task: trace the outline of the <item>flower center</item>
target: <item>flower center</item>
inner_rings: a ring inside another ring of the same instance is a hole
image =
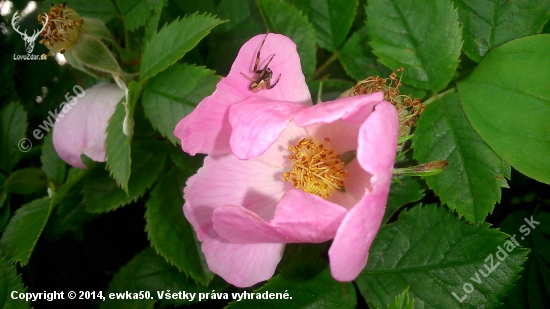
[[[334,190],[340,190],[344,185],[344,181],[349,175],[344,168],[345,163],[341,161],[338,154],[334,154],[334,151],[328,146],[311,138],[303,138],[294,146],[290,145],[288,148],[292,154],[288,157],[292,160],[293,169],[289,172],[285,172],[283,175],[285,181],[292,182],[293,186],[304,191],[321,197],[327,199]],[[330,143],[329,139],[325,137],[325,142]]]
[[[42,39],[41,38],[40,43],[44,44],[50,51],[62,53],[70,48],[72,44],[77,37],[79,32],[79,28],[83,26],[84,20],[80,18],[77,12],[69,8],[64,4],[52,6],[48,14],[48,22],[45,28],[41,33]],[[45,21],[44,15],[40,15],[39,20],[43,22]]]

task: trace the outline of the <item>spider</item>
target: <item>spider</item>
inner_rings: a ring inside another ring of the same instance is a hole
[[[271,79],[273,76],[273,72],[268,66],[272,60],[274,58],[275,54],[272,56],[262,69],[258,69],[260,61],[260,53],[266,38],[268,34],[266,34],[262,41],[255,60],[255,64],[253,70],[256,74],[255,78],[249,77],[240,71],[240,73],[252,82],[249,86],[249,90],[256,92],[260,91],[265,85],[266,89],[271,89],[276,86],[280,79],[281,73],[276,82],[271,86]]]

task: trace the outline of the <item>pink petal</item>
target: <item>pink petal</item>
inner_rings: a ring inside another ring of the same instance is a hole
[[[342,281],[351,281],[355,279],[366,265],[369,249],[376,234],[381,224],[390,187],[396,150],[398,129],[397,110],[390,104],[386,102],[377,103],[374,111],[363,124],[360,129],[357,156],[358,162],[364,170],[373,175],[370,180],[371,186],[366,192],[361,201],[350,210],[340,226],[329,251],[329,256],[332,276],[336,279]]]
[[[197,219],[201,219],[193,213],[194,209],[187,203],[184,206],[184,212],[186,217],[196,229],[199,240],[202,242],[202,250],[205,255],[206,261],[210,270],[223,278],[228,282],[238,287],[247,287],[268,279],[273,276],[276,267],[283,255],[285,243],[262,243],[246,244],[232,243],[222,239],[212,227],[211,222],[208,228],[204,226],[199,230]],[[210,213],[210,221],[212,217],[212,213]]]
[[[289,145],[296,145],[299,140],[309,135],[305,128],[296,126],[295,122],[290,121],[281,133],[276,141],[272,143],[264,153],[257,157],[250,159],[252,160],[256,160],[272,166],[287,170],[291,169],[291,161],[289,158],[290,152],[288,149]]]
[[[236,157],[240,159],[247,159],[259,156],[267,150],[279,137],[281,133],[290,121],[292,115],[298,111],[304,109],[304,105],[289,102],[269,101],[256,98],[251,98],[230,107],[229,120],[232,127],[232,132],[230,140],[231,148]]]
[[[215,208],[225,205],[240,205],[252,211],[265,220],[269,220],[273,218],[277,204],[285,192],[292,187],[290,183],[283,181],[281,170],[257,161],[249,161],[239,160],[232,155],[223,155],[221,156],[206,156],[203,167],[196,174],[188,179],[184,192],[185,205],[184,210],[186,216],[197,232],[199,240],[203,240],[205,234],[211,232],[212,224],[212,216]]]
[[[103,162],[106,160],[105,155],[105,142],[107,134],[106,131],[109,119],[113,114],[117,103],[121,100],[125,93],[124,91],[114,84],[102,83],[85,90],[85,94],[82,98],[76,97],[76,104],[73,106],[67,104],[60,110],[58,110],[58,116],[53,131],[53,143],[57,153],[63,160],[73,166],[81,168],[86,168],[80,157],[83,153],[94,161]]]
[[[226,79],[222,79],[218,84],[215,92],[210,96],[203,99],[195,109],[186,117],[181,120],[175,128],[174,135],[180,139],[183,151],[193,155],[197,153],[212,154],[222,154],[231,152],[229,144],[229,138],[231,134],[231,129],[228,118],[228,110],[231,105],[244,99],[241,93],[227,83]]]
[[[370,94],[343,98],[334,101],[324,102],[298,112],[293,118],[298,126],[306,126],[306,129],[310,135],[314,136],[317,140],[322,141],[326,138],[330,139],[330,146],[335,152],[340,154],[357,149],[357,144],[359,128],[372,111],[374,106],[378,103],[383,100],[383,93],[374,93]]]
[[[206,238],[202,245],[202,250],[205,255],[209,269],[223,278],[223,279],[237,287],[248,287],[272,277],[275,271],[276,267],[283,255],[285,244],[273,243],[243,244],[238,244],[226,242],[218,238]]]
[[[252,97],[264,99],[295,102],[311,106],[310,94],[301,71],[300,60],[294,43],[287,37],[276,34],[269,34],[261,51],[261,64],[264,65],[272,54],[277,53],[268,67],[274,72],[272,82],[276,82],[277,72],[285,72],[285,75],[273,89],[263,89],[257,92],[251,91],[249,88],[251,81],[242,75],[241,72],[253,78],[257,75],[252,71],[258,49],[265,35],[257,35],[242,46],[228,76],[220,81],[214,93],[201,101],[192,113],[180,121],[174,130],[174,135],[180,139],[184,151],[192,155],[197,153],[214,154],[222,154],[230,152],[229,139],[231,132],[228,117],[228,109],[232,105]]]
[[[343,119],[353,123],[362,123],[365,118],[369,115],[372,110],[362,108],[383,101],[383,93],[378,92],[369,94],[342,98],[332,101],[324,102],[311,107],[296,114],[293,119],[300,126],[307,126],[322,123],[330,123],[339,119]]]
[[[294,102],[308,105],[312,104],[309,90],[305,81],[305,78],[301,70],[300,59],[296,49],[296,45],[287,37],[279,34],[269,33],[267,37],[263,34],[255,36],[244,44],[241,48],[227,77],[227,81],[247,97],[255,97],[272,100]],[[273,54],[274,56],[268,67],[272,70],[273,74],[271,81],[271,86],[279,78],[279,74],[281,74],[280,80],[274,88],[267,90],[265,88],[257,92],[250,91],[249,88],[251,81],[242,75],[242,73],[252,78],[256,78],[257,74],[253,72],[254,63],[261,43],[264,38],[266,38],[260,54],[261,61],[258,70],[262,69]]]
[[[361,199],[365,193],[366,190],[372,190],[371,183],[371,179],[372,175],[365,171],[363,169],[359,164],[356,158],[345,166],[345,168],[349,175],[345,180],[344,187],[345,192],[335,191],[333,193],[327,200],[330,201],[346,208],[346,209],[350,209],[356,205]]]
[[[273,224],[280,234],[286,237],[287,242],[302,243],[300,242],[313,243],[318,243],[326,241],[333,238],[337,229],[347,212],[345,208],[325,200],[315,195],[307,193],[297,189],[291,189],[283,197],[277,207]]]
[[[350,123],[344,120],[338,119],[331,123],[314,124],[306,127],[307,132],[317,140],[326,144],[325,138],[327,138],[331,141],[328,144],[335,153],[342,154],[351,151],[355,151],[357,148],[357,143],[359,132],[360,124]]]
[[[346,213],[345,209],[314,195],[295,189],[290,189],[283,197],[277,206],[274,220],[266,221],[247,209],[237,206],[223,206],[216,209],[213,215],[214,228],[220,236],[230,242],[237,243],[259,243],[270,242],[293,243],[319,243],[332,239],[335,235],[338,228]]]
[[[185,204],[184,213],[197,232],[198,239],[203,242],[202,249],[210,270],[224,278],[228,282],[239,287],[247,287],[261,281],[269,279],[274,273],[275,269],[283,254],[284,244],[273,243],[241,244],[230,243],[222,239],[214,229],[212,220],[216,208],[229,204],[241,205],[254,212],[262,218],[269,219],[273,217],[276,204],[289,185],[276,179],[282,179],[282,171],[256,161],[245,161],[239,160],[232,155],[212,156],[205,157],[204,165],[197,173],[188,180],[184,193]]]
[[[274,227],[253,212],[243,207],[231,205],[217,207],[213,213],[213,218],[214,230],[224,239],[232,243],[286,243],[284,238],[278,233]]]
[[[385,177],[391,178],[394,164],[397,146],[398,126],[399,126],[397,112],[394,106],[387,102],[381,102],[374,107],[375,111],[371,115],[361,127],[359,134],[359,143],[357,153],[357,159],[364,170],[374,175],[372,181],[374,186],[379,181],[386,183]],[[390,171],[389,176],[386,174]]]
[[[342,222],[337,232],[333,242],[329,250],[329,257],[331,272],[332,276],[337,280],[342,281],[353,281],[359,274],[365,266],[368,258],[368,252],[381,224],[385,209],[387,198],[387,193],[380,192],[379,194],[366,194],[361,201],[350,210]]]

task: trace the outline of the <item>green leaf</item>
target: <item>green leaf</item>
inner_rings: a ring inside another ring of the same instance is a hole
[[[177,144],[177,140],[173,133],[178,122],[192,111],[203,98],[211,94],[215,89],[216,85],[219,81],[220,77],[214,75],[215,72],[204,68],[185,64],[175,64],[152,78],[146,85],[144,89],[142,104],[143,104],[145,114],[155,128],[160,131],[162,135],[168,138],[173,144]]]
[[[144,25],[147,21],[150,15],[151,10],[155,7],[156,4],[155,1],[145,0],[117,0],[116,2],[117,6],[124,17],[124,24],[127,30],[132,31]]]
[[[125,124],[128,135],[129,141],[130,143],[133,136],[135,123],[134,122],[134,114],[135,108],[139,99],[140,99],[143,88],[142,84],[135,81],[131,81],[128,85],[128,104],[126,110],[125,109],[126,115],[126,122]]]
[[[504,301],[504,305],[502,309],[524,308],[541,309],[547,308],[548,299],[550,299],[550,214],[546,213],[541,213],[534,216],[530,213],[523,211],[515,212],[506,217],[499,227],[502,231],[513,236],[517,235],[517,241],[524,247],[531,248],[525,267],[521,274],[520,278],[516,284],[508,294],[508,296]]]
[[[372,41],[370,43],[373,48],[373,53],[378,56],[380,62],[394,70],[400,67],[404,67],[403,82],[419,88],[437,91],[443,89],[450,82],[457,67],[462,43],[457,11],[453,7],[451,0],[432,1],[428,0],[370,0],[366,9],[367,19],[367,24]]]
[[[388,199],[386,206],[386,210],[384,215],[383,222],[387,222],[391,218],[395,212],[406,204],[418,201],[424,197],[424,189],[421,185],[419,179],[414,177],[399,176],[401,177],[396,177],[401,183],[396,182],[392,182]]]
[[[367,43],[368,39],[366,26],[361,28],[361,29],[353,33],[351,37],[344,44],[340,52],[339,60],[348,75],[357,81],[366,79],[367,77],[374,76],[380,76],[381,74],[378,69],[376,60],[370,48]]]
[[[105,144],[106,149],[107,165],[111,175],[124,190],[128,193],[128,181],[130,177],[131,169],[131,149],[130,145],[134,129],[133,116],[134,110],[141,93],[143,87],[138,83],[133,81],[128,84],[128,104],[124,105],[125,97],[120,101],[124,102],[118,104],[114,113],[111,117],[107,129],[107,138]],[[127,135],[123,132],[123,127],[126,127]]]
[[[409,295],[414,298],[416,308],[494,308],[515,281],[527,254],[528,250],[516,247],[514,243],[507,239],[507,235],[494,229],[489,229],[489,224],[484,223],[474,226],[459,219],[452,213],[441,207],[430,205],[422,207],[418,206],[401,213],[398,221],[389,225],[382,226],[369,252],[369,259],[366,267],[355,282],[366,301],[376,307],[384,307],[393,300],[394,296],[410,286]],[[504,254],[499,250],[506,250],[507,257],[503,258]],[[470,293],[463,291],[464,286]]]
[[[48,220],[52,207],[51,201],[49,197],[45,197],[33,201],[24,205],[16,211],[6,227],[0,240],[0,246],[10,261],[17,261],[23,266],[27,264],[34,248]]]
[[[91,176],[86,178],[83,189],[84,197],[84,204],[86,204],[86,210],[90,212],[108,212],[130,203],[136,200],[144,194],[146,190],[152,186],[163,167],[167,155],[164,147],[160,147],[159,142],[137,142],[133,144],[132,159],[132,168],[131,175],[128,186],[128,194],[115,183],[102,169],[98,168],[93,171]]]
[[[2,231],[8,222],[9,219],[11,214],[11,207],[9,202],[5,204],[7,205],[0,204],[0,231]]]
[[[258,4],[270,32],[280,33],[289,37],[297,45],[297,49],[300,59],[304,76],[309,80],[312,76],[316,66],[316,42],[315,31],[312,25],[304,15],[297,9],[291,5],[282,1],[268,0],[259,0]]]
[[[342,1],[338,0],[318,0],[314,1],[308,0],[299,0],[299,8],[308,8],[304,11],[313,25],[316,33],[317,42],[319,46],[333,52],[337,51],[345,39],[355,18],[359,1],[357,0]]]
[[[229,72],[235,59],[243,44],[258,34],[266,32],[266,27],[259,8],[254,0],[221,0],[216,10],[217,15],[222,19],[229,21],[213,29],[213,34],[208,37],[211,46],[208,55],[201,53],[195,50],[193,54],[188,54],[188,63],[205,64],[209,68],[223,75]],[[223,42],[223,44],[217,44],[214,42]],[[202,1],[196,3],[206,3]]]
[[[467,116],[475,130],[501,157],[522,173],[539,181],[550,184],[550,135],[548,131],[548,119],[550,119],[550,87],[544,86],[550,84],[550,70],[544,69],[550,67],[550,58],[547,53],[550,48],[550,34],[544,34],[519,39],[497,48],[488,54],[470,76],[458,84],[458,88],[462,105]]]
[[[345,283],[336,281],[332,278],[328,264],[325,260],[318,260],[299,261],[281,271],[279,275],[270,279],[267,283],[259,289],[253,292],[249,292],[255,299],[244,299],[230,303],[226,308],[230,309],[243,308],[282,308],[286,309],[299,308],[356,308],[357,302],[355,289],[352,283]],[[288,295],[288,299],[257,299],[258,294],[269,295],[272,293],[277,293],[284,297],[284,295]],[[238,299],[234,293],[232,299]]]
[[[119,103],[116,107],[115,113],[111,116],[107,129],[107,136],[105,144],[107,161],[107,166],[111,175],[122,188],[126,191],[128,190],[128,181],[130,177],[131,169],[131,156],[130,139],[123,132],[123,123],[125,116],[125,108],[123,104]]]
[[[41,169],[37,168],[24,168],[11,173],[7,180],[6,185],[8,192],[25,195],[35,193],[42,191],[46,194],[47,182],[47,178],[45,174]]]
[[[419,120],[417,126],[413,140],[414,158],[423,163],[439,160],[448,160],[448,165],[444,171],[437,175],[425,178],[428,184],[441,199],[442,203],[446,203],[452,209],[457,211],[459,215],[473,222],[483,222],[488,213],[492,213],[495,203],[501,200],[501,191],[500,187],[506,184],[504,177],[510,178],[510,167],[483,141],[470,124],[463,111],[457,93],[450,93],[429,104]]]
[[[153,36],[157,33],[158,26],[161,15],[165,2],[164,0],[160,0],[155,6],[154,9],[153,14],[149,20],[147,22],[144,39],[145,42],[149,42]]]
[[[56,241],[65,233],[72,230],[77,240],[83,240],[83,229],[82,224],[94,218],[95,215],[84,212],[84,206],[81,202],[82,198],[80,192],[80,181],[88,174],[90,169],[71,168],[68,174],[67,181],[53,193],[53,197],[51,203],[52,212],[43,233],[50,240]],[[108,181],[113,181],[110,177]]]
[[[277,270],[284,269],[294,264],[299,260],[307,261],[314,260],[318,259],[321,255],[326,253],[330,246],[330,241],[321,244],[317,243],[290,243],[285,246],[283,257],[277,266]]]
[[[224,22],[216,18],[209,15],[199,15],[195,13],[180,20],[176,20],[162,28],[157,34],[153,36],[149,44],[146,46],[140,69],[141,80],[145,80],[154,76],[168,67],[182,57],[190,50],[198,44],[210,31],[214,27]]]
[[[27,126],[27,114],[21,105],[17,102],[12,102],[9,104],[4,106],[0,112],[0,169],[6,172],[10,172],[14,166],[18,163],[22,154],[21,148],[25,152],[31,149],[30,140],[24,139]]]
[[[57,184],[61,184],[64,182],[66,171],[66,165],[64,161],[60,158],[55,149],[53,145],[53,135],[54,134],[50,133],[46,135],[44,142],[42,146],[42,154],[40,158],[42,165],[42,169],[50,180]]]
[[[57,1],[51,1],[55,4],[60,4],[65,2],[69,8],[73,9],[82,17],[90,17],[99,19],[106,23],[118,15],[116,8],[110,0],[85,1],[79,0],[62,0]],[[46,1],[41,3],[38,7],[38,12],[48,12],[50,8],[50,1]]]
[[[6,200],[8,194],[7,192],[7,188],[6,190],[5,186],[7,179],[1,172],[0,175],[0,209]]]
[[[53,197],[52,203],[53,207],[58,204],[66,197],[71,194],[74,187],[89,173],[90,169],[71,168],[69,171],[66,182],[54,192]]]
[[[84,224],[98,217],[98,215],[87,212],[85,205],[82,201],[82,195],[80,194],[80,190],[70,190],[67,196],[60,201],[58,206],[53,211],[43,232],[45,237],[51,242],[57,241],[64,235],[69,232],[72,233],[76,240],[80,242],[84,240]],[[112,183],[112,179],[108,178]]]
[[[160,180],[152,191],[149,199],[146,204],[146,231],[153,247],[172,264],[202,284],[207,285],[212,279],[214,275],[208,268],[199,243],[192,227],[186,219],[182,210],[183,202],[183,188],[185,185],[185,179],[188,174],[177,168],[173,169]]]
[[[26,309],[30,308],[30,302],[18,298],[14,299],[11,297],[13,292],[18,292],[13,295],[18,296],[22,293],[27,293],[27,288],[23,284],[21,276],[17,274],[16,266],[10,265],[7,259],[4,258],[4,254],[0,250],[0,287],[3,287],[0,290],[0,308],[7,309]]]
[[[0,172],[0,231],[4,231],[3,230],[8,221],[11,214],[11,209],[10,204],[8,199],[7,203],[6,201],[8,198],[8,192],[6,187],[5,189],[5,184],[7,180]]]
[[[251,4],[254,4],[249,0],[221,0],[216,8],[216,12],[219,18],[229,21],[215,28],[215,31],[220,32],[227,32],[242,24],[250,17],[251,13]]]
[[[386,308],[387,309],[414,309],[414,300],[409,298],[409,287],[406,288],[404,292],[398,295],[394,298],[393,302],[389,304]]]
[[[173,293],[183,292],[190,293],[196,293],[201,292],[206,293],[210,292],[214,289],[220,291],[227,285],[219,281],[213,282],[211,286],[207,287],[197,285],[194,281],[178,271],[176,267],[169,265],[164,258],[156,254],[152,248],[148,248],[136,255],[133,259],[120,269],[111,282],[105,294],[114,293],[121,293],[118,295],[124,295],[126,291],[133,293],[138,293],[141,291],[146,291],[150,292],[150,299],[122,300],[116,298],[112,300],[108,299],[100,304],[100,309],[120,309],[153,308],[155,303],[159,298],[159,292],[166,294],[169,290]],[[168,300],[163,298],[162,303],[175,305],[177,306],[192,303],[189,299],[184,300],[174,299]],[[193,302],[198,302],[198,297],[196,294]]]
[[[182,150],[179,146],[175,146],[178,148],[172,147],[169,148],[169,156],[172,162],[178,167],[182,169],[190,174],[196,173],[199,168],[202,167],[204,159],[204,155],[198,154],[194,156],[190,156],[190,155],[182,151]]]
[[[170,5],[175,7],[179,12],[186,14],[190,14],[196,12],[216,12],[216,4],[221,1],[215,0],[205,0],[203,1],[171,1]]]
[[[498,0],[481,1],[475,0],[452,0],[458,10],[460,20],[463,25],[463,31],[464,43],[463,50],[473,60],[479,62],[484,55],[494,48],[510,41],[527,36],[540,33],[543,27],[550,17],[550,3],[546,0],[518,0],[514,1]]]
[[[148,248],[137,255],[117,272],[110,283],[108,288],[104,294],[109,295],[110,293],[120,293],[121,296],[127,291],[131,293],[138,293],[145,290],[141,286],[148,284],[149,279],[159,281],[155,277],[159,276],[158,271],[165,272],[168,265],[163,261],[161,257],[157,257],[155,253],[151,248]],[[114,299],[106,298],[106,300],[100,304],[100,309],[153,309],[156,302],[156,296],[153,291],[147,290],[148,294],[144,294],[144,299],[126,300],[122,297],[116,300],[116,294],[114,294]],[[153,292],[153,295],[149,294]]]

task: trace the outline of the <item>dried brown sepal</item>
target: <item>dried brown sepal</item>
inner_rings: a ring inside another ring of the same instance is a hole
[[[424,111],[425,107],[418,98],[412,99],[408,96],[404,95],[400,95],[399,87],[402,85],[401,79],[404,69],[400,67],[387,78],[382,78],[378,76],[370,77],[357,83],[356,86],[351,89],[349,96],[353,96],[378,92],[384,92],[384,99],[394,105],[398,111],[400,127],[399,130],[399,138],[408,135],[412,126],[416,123],[419,115]]]

